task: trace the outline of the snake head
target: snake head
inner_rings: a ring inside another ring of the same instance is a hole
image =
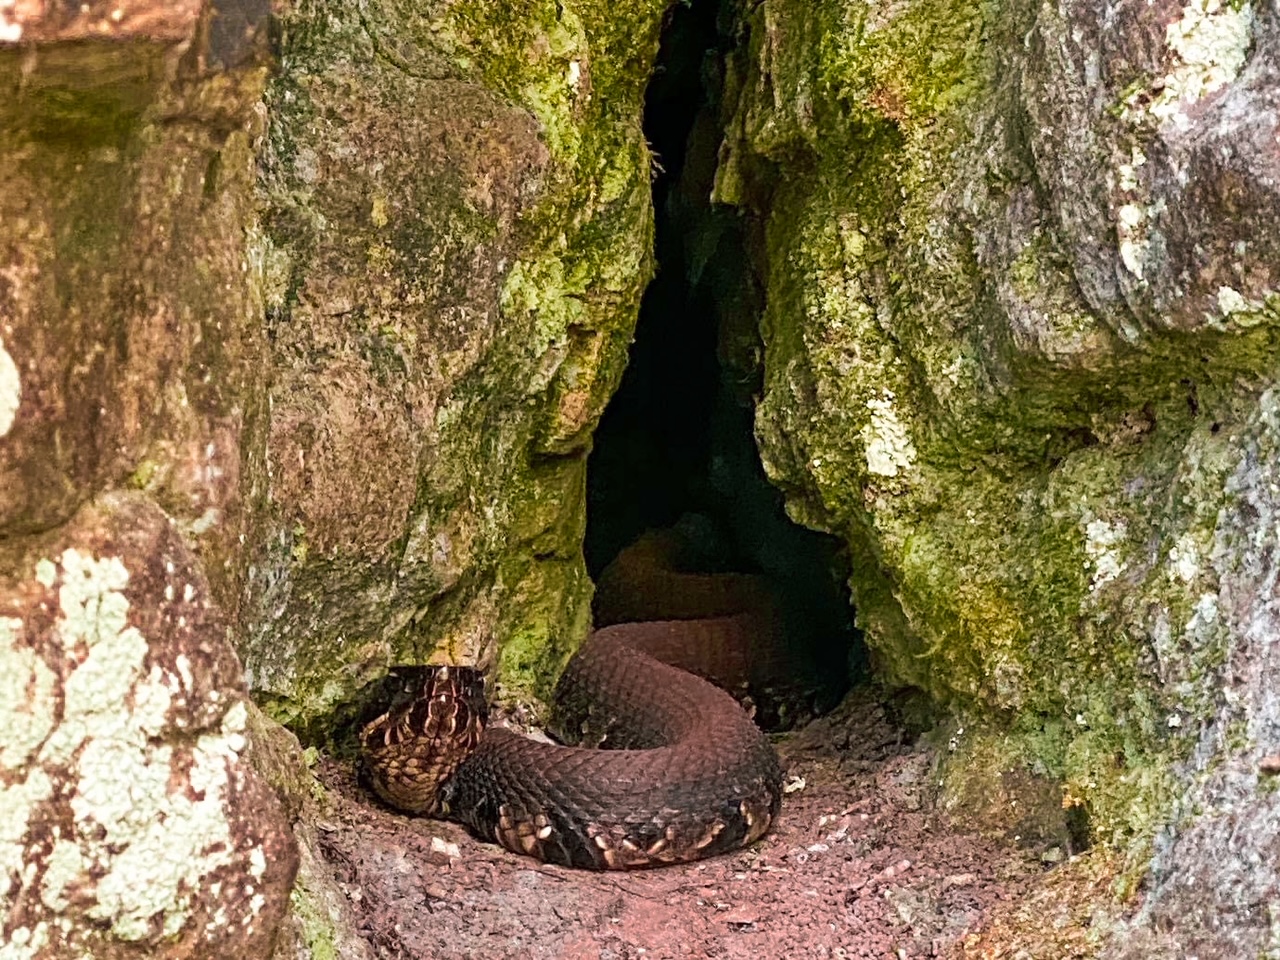
[[[360,761],[363,773],[377,795],[391,805],[406,812],[430,816],[440,815],[445,809],[441,788],[459,765],[476,747],[487,721],[483,674],[474,668],[451,666],[406,666],[392,669],[379,694],[387,704],[385,711],[364,726],[360,734]]]

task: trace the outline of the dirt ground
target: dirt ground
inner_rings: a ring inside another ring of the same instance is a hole
[[[768,958],[1062,957],[1070,954],[990,947],[987,931],[1016,914],[1034,888],[1043,887],[1049,870],[1031,853],[1012,844],[968,834],[929,808],[931,754],[895,728],[869,694],[853,694],[836,712],[777,742],[790,787],[776,828],[753,849],[690,865],[629,873],[598,874],[545,865],[474,840],[454,824],[402,816],[382,808],[357,786],[348,767],[325,760],[318,771],[336,800],[330,820],[322,825],[322,848],[363,921],[363,932],[380,958],[550,958],[616,960],[683,957]],[[1081,926],[1089,921],[1068,915],[1055,922]]]

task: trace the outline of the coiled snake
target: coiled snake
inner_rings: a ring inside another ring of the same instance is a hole
[[[402,667],[391,707],[360,732],[365,777],[383,800],[404,811],[460,821],[480,837],[541,860],[588,869],[631,869],[689,861],[746,846],[763,836],[779,813],[782,771],[771,743],[732,696],[683,668],[689,667],[732,687],[743,687],[781,639],[759,578],[738,574],[692,575],[672,569],[679,545],[662,533],[648,535],[623,554],[601,577],[596,603],[597,629],[568,663],[554,691],[552,729],[566,745],[538,742],[502,728],[487,727],[482,675],[468,667]],[[615,623],[657,609],[670,619]],[[698,619],[676,619],[697,609]]]

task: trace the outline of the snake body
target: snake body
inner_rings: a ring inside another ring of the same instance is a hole
[[[710,606],[712,615],[688,620],[646,620],[607,625],[593,632],[565,667],[553,695],[551,728],[562,744],[535,741],[507,729],[486,726],[482,675],[467,667],[412,667],[398,671],[399,689],[390,708],[361,731],[362,761],[369,783],[384,800],[405,811],[457,820],[482,838],[544,861],[588,869],[632,869],[684,862],[740,848],[764,836],[780,810],[782,770],[771,743],[732,696],[682,667],[690,666],[734,686],[750,675],[750,641],[773,630],[757,605],[761,594],[740,584],[720,589],[744,601]]]

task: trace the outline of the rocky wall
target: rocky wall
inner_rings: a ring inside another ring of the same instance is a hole
[[[1204,957],[1277,956],[1277,795],[1263,760],[1280,742],[1272,627],[1275,398],[1280,202],[1278,30],[1274,6],[1212,0],[1131,4],[913,1],[889,5],[768,0],[742,8],[739,45],[727,78],[729,134],[717,178],[716,198],[762,219],[764,239],[754,254],[765,288],[765,385],[755,425],[765,465],[797,520],[845,537],[855,560],[851,589],[881,676],[891,685],[919,689],[950,719],[942,801],[1008,824],[1018,822],[1000,785],[1025,774],[1052,785],[1046,817],[1062,802],[1074,837],[1130,855],[1121,894],[1143,883],[1145,910],[1114,942],[1117,955],[1175,943]]]
[[[304,726],[318,720],[393,663],[439,660],[493,666],[510,695],[540,694],[587,628],[591,587],[582,562],[585,466],[592,430],[621,373],[641,291],[651,271],[652,213],[640,110],[664,3],[629,3],[298,4],[281,20],[281,71],[267,90],[268,138],[261,160],[264,209],[253,255],[262,268],[272,376],[265,466],[257,476],[244,652],[251,685],[276,716]]]
[[[250,282],[243,228],[252,213],[257,104],[265,81],[262,8],[149,3],[59,5],[10,3],[0,8],[0,556],[0,958],[270,956],[299,859],[288,821],[274,793],[251,767],[246,691],[228,614],[239,573],[241,451],[261,410],[261,303]]]
[[[224,3],[0,4],[0,247],[0,713],[0,900],[5,960],[35,956],[268,955],[300,860],[288,822],[314,820],[322,807],[295,740],[246,702],[246,684],[273,717],[318,738],[388,664],[443,659],[492,667],[509,696],[541,693],[588,626],[590,590],[582,559],[585,459],[594,425],[621,372],[651,260],[650,160],[639,117],[665,3],[296,3]],[[299,823],[301,874],[277,956],[322,956],[355,944],[306,822]]]

